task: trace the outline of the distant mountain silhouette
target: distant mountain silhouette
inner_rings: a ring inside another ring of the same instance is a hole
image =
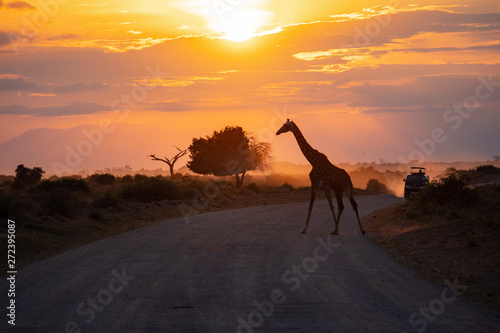
[[[112,133],[104,134],[99,145],[92,144],[90,154],[81,157],[81,161],[70,174],[76,174],[82,170],[89,170],[92,174],[95,170],[129,165],[135,170],[143,168],[154,170],[158,168],[169,169],[166,164],[151,160],[147,155],[169,156],[170,152],[178,152],[173,146],[187,148],[191,143],[192,138],[203,133],[189,135],[184,131],[168,131],[162,128],[133,124],[116,124],[116,129]],[[54,162],[65,164],[68,156],[68,148],[73,151],[86,148],[82,142],[86,141],[90,143],[84,132],[90,133],[99,127],[92,125],[83,125],[72,128],[62,129],[41,128],[29,130],[15,138],[0,144],[0,174],[13,175],[17,165],[22,164],[31,168],[37,166],[42,167],[46,171],[45,178],[55,173],[52,166]],[[500,168],[500,160],[495,162],[491,161],[477,162],[452,162],[418,163],[419,166],[427,167],[429,171],[433,170],[439,173],[449,167],[466,170],[482,165],[492,164]],[[336,165],[349,171],[361,168],[373,167],[381,172],[401,170],[405,172],[409,171],[409,165],[403,165],[399,163],[384,164],[368,163],[336,163]],[[267,172],[292,175],[307,175],[311,169],[310,165],[295,164],[283,161],[276,161]],[[190,159],[186,155],[175,166],[177,172],[185,173],[190,171],[184,165]]]
[[[91,171],[108,167],[130,165],[135,169],[146,165],[152,169],[169,167],[150,160],[147,155],[155,153],[161,156],[167,155],[173,145],[180,146],[189,144],[189,142],[179,142],[176,133],[170,132],[163,129],[133,124],[116,124],[113,132],[103,134],[102,139],[95,131],[99,126],[89,125],[81,125],[76,127],[64,129],[56,129],[44,128],[28,130],[23,134],[0,145],[0,174],[13,174],[17,165],[22,164],[29,167],[41,166],[48,176],[55,173],[53,166],[54,162],[68,166],[67,159],[71,154],[69,167],[76,172],[87,169]],[[84,133],[94,133],[93,140],[89,139]],[[178,165],[180,168],[185,160],[181,160]],[[78,150],[84,153],[78,155]]]

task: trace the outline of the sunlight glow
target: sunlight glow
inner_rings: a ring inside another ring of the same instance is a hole
[[[223,39],[235,42],[245,42],[256,36],[257,31],[263,26],[265,17],[264,13],[252,10],[240,10],[233,13],[221,22],[219,30],[224,34]]]
[[[280,31],[274,31],[270,32],[262,31],[262,29],[270,20],[273,13],[265,10],[268,0],[237,1],[228,2],[226,1],[214,1],[184,0],[181,2],[177,2],[176,6],[184,11],[195,15],[203,19],[206,23],[205,27],[213,33],[219,38],[235,42],[245,42],[255,37],[270,33],[275,33]]]

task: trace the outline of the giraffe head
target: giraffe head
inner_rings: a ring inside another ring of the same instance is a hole
[[[288,119],[287,119],[286,123],[277,131],[276,135],[280,135],[280,134],[288,132],[293,130],[293,129],[295,125],[293,122]]]

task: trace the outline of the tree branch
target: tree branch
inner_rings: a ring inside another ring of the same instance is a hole
[[[161,161],[167,164],[170,168],[170,173],[172,177],[174,174],[174,165],[177,161],[180,158],[187,154],[188,150],[188,149],[183,150],[175,146],[174,147],[179,151],[174,157],[170,158],[170,159],[166,157],[162,158],[158,158],[155,154],[149,155],[150,156],[152,160]]]

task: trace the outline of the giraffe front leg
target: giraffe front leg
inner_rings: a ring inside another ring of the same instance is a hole
[[[306,234],[310,218],[314,203],[316,193],[316,189],[313,185],[311,188],[311,196],[309,208],[307,217],[306,222],[305,228],[303,229],[301,233],[304,234]]]

